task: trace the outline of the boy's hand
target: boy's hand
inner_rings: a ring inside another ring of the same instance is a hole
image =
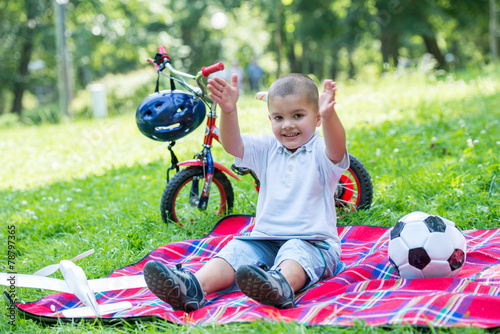
[[[335,103],[336,103],[335,99],[336,83],[331,80],[325,80],[323,84],[324,89],[319,98],[319,115],[323,118],[328,118],[335,112],[334,107]]]
[[[326,146],[326,153],[329,159],[334,163],[339,163],[344,158],[346,151],[346,140],[345,131],[341,122],[336,113],[334,108],[335,102],[335,90],[336,92],[335,83],[331,80],[325,80],[323,84],[324,89],[319,98],[319,114],[322,120],[323,133]]]
[[[231,80],[231,84],[229,84],[221,78],[216,77],[208,80],[208,86],[207,86],[210,91],[209,95],[221,108],[223,112],[230,113],[236,110],[236,103],[238,99],[239,94],[238,85],[238,79],[237,74],[233,74]]]

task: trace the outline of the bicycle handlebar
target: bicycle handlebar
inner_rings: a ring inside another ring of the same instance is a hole
[[[224,69],[224,66],[222,62],[206,67],[203,67],[199,73],[196,76],[176,70],[172,67],[171,63],[171,59],[168,55],[165,46],[161,45],[158,47],[158,51],[154,59],[148,58],[147,60],[153,64],[155,68],[158,73],[162,72],[166,67],[170,73],[174,77],[169,77],[177,81],[194,93],[200,96],[202,96],[209,101],[213,102],[208,96],[204,85],[201,81],[201,77],[207,77],[211,74],[220,71]],[[185,81],[184,78],[192,79],[196,81],[198,88],[192,86]]]
[[[157,71],[161,71],[166,67],[171,71],[179,75],[189,77],[194,77],[194,76],[175,70],[172,66],[165,66],[164,63],[169,63],[171,59],[168,55],[165,46],[161,45],[158,48],[158,52],[154,59],[149,58],[146,59],[154,64]],[[208,77],[209,75],[219,71],[224,70],[224,63],[220,62],[210,66],[202,68],[200,72],[204,77]],[[167,61],[164,60],[167,59]]]
[[[158,52],[162,54],[167,54],[166,47],[162,45],[161,45],[159,46],[158,47]]]
[[[203,67],[201,70],[202,74],[204,77],[208,77],[209,75],[214,73],[220,71],[224,70],[224,64],[221,62],[220,62],[213,65],[207,67]]]

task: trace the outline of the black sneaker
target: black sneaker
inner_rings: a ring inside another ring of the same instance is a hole
[[[203,306],[206,302],[204,297],[204,293],[198,280],[191,272],[177,269],[170,269],[158,261],[148,261],[144,267],[144,278],[148,287],[152,293],[162,300],[171,305],[174,310],[183,310],[186,312],[197,310]]]
[[[287,280],[279,271],[266,271],[256,266],[244,265],[236,271],[236,281],[238,286],[243,293],[249,297],[263,304],[273,306],[280,309],[295,308],[294,301],[295,297],[294,292]]]

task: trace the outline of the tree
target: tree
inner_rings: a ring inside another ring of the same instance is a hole
[[[269,63],[268,71],[280,74],[285,71],[313,73],[318,77],[335,77],[342,72],[353,78],[362,65],[381,61],[389,66],[397,66],[400,55],[416,59],[426,52],[432,53],[441,68],[446,67],[445,53],[454,53],[457,64],[472,61],[489,61],[489,53],[494,58],[495,33],[489,33],[490,12],[496,18],[489,5],[496,0],[419,0],[223,0],[189,1],[159,0],[155,1],[131,0],[103,1],[99,0],[73,0],[67,3],[66,27],[77,90],[107,74],[127,72],[142,66],[146,57],[152,56],[159,44],[165,45],[172,54],[175,68],[192,72],[217,60],[221,49],[225,50],[225,58],[239,58],[243,65],[255,55],[265,56]],[[3,38],[0,48],[0,112],[11,111],[21,114],[26,91],[35,94],[41,103],[55,102],[56,67],[53,0],[0,1],[0,32]],[[210,23],[211,14],[224,11],[230,20],[224,30],[214,30]],[[43,64],[33,71],[33,63]]]
[[[380,25],[380,36],[382,56],[385,67],[390,66],[390,60],[392,60],[392,66],[398,66],[400,38],[407,38],[412,35],[420,35],[428,52],[434,55],[440,67],[444,67],[445,63],[444,58],[436,40],[434,29],[430,23],[429,18],[433,15],[438,15],[437,10],[438,8],[433,1],[423,0],[419,1],[405,0],[398,1],[390,0],[383,0],[375,2],[378,12],[377,20]]]
[[[23,107],[22,103],[24,94],[30,83],[30,75],[28,66],[36,49],[37,40],[44,31],[50,21],[52,10],[50,0],[26,0],[18,2],[8,1],[2,11],[0,31],[5,38],[5,41],[0,51],[0,63],[3,67],[0,73],[0,92],[4,95],[5,91],[10,90],[13,95],[13,100],[11,108],[11,112],[15,113],[20,115]]]
[[[498,19],[498,7],[495,0],[490,0],[490,16],[489,25],[490,29],[489,34],[490,44],[490,48],[492,57],[492,61],[496,61],[498,57],[498,36],[499,32]]]
[[[481,62],[486,61],[490,49],[488,36],[489,10],[489,4],[488,0],[477,0],[473,1],[461,0],[456,0],[452,2],[445,1],[439,4],[441,8],[454,22],[453,30],[444,31],[453,46],[452,51],[460,64],[464,64],[471,60],[475,61],[480,60]]]
[[[437,34],[441,35],[441,40],[445,43],[444,48],[455,54],[455,58],[460,58],[466,53],[471,57],[477,57],[477,50],[482,55],[486,55],[488,48],[488,0],[478,0],[474,1],[462,0],[451,1],[447,0],[436,1],[424,0],[419,1],[407,0],[378,0],[376,4],[378,15],[378,21],[380,25],[380,37],[384,62],[388,62],[391,57],[393,61],[393,65],[397,65],[398,49],[402,44],[407,42],[412,36],[420,36],[426,51],[432,54],[437,61],[440,68],[445,68],[446,64],[443,50],[438,41]]]

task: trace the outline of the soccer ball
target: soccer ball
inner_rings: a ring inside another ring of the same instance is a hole
[[[389,260],[401,277],[406,279],[417,278],[444,277],[452,277],[456,276],[464,264],[466,256],[466,239],[453,222],[445,218],[416,211],[406,215],[398,221],[391,231],[388,249]]]

